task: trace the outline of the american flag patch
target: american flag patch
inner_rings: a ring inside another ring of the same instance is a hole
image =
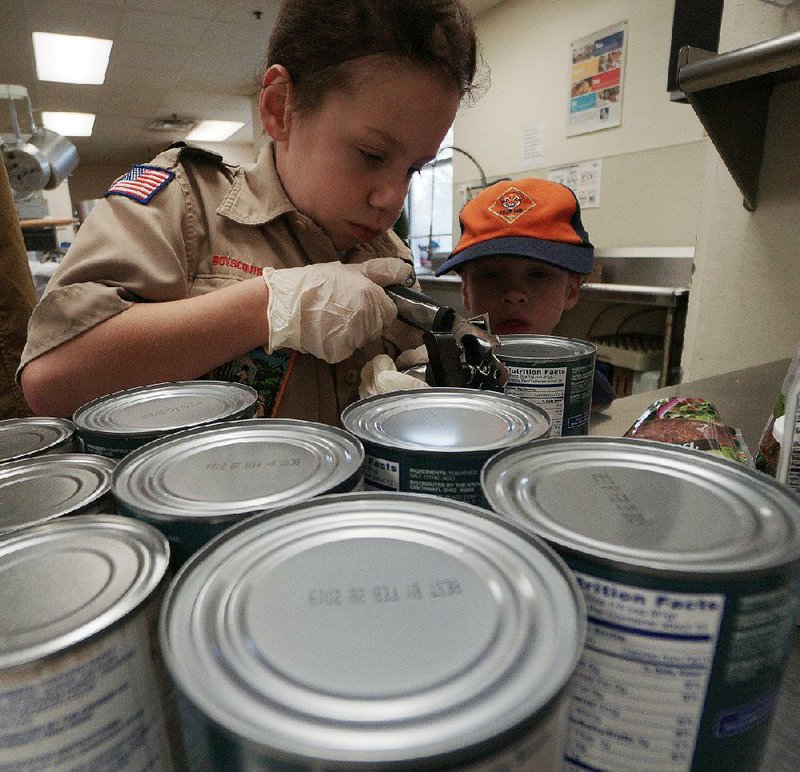
[[[174,172],[159,167],[147,165],[135,165],[130,171],[114,182],[104,195],[107,197],[113,195],[123,196],[142,204],[146,204],[175,177]]]

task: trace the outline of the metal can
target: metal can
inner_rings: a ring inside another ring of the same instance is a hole
[[[505,386],[505,393],[529,400],[545,409],[552,419],[551,436],[587,435],[590,419],[596,348],[594,344],[577,339],[540,335],[504,335],[500,338],[501,344],[494,354],[510,369],[510,379]]]
[[[28,417],[0,420],[0,463],[14,461],[35,456],[74,452],[77,450],[75,439],[75,428],[72,422],[67,419],[48,417]]]
[[[0,621],[0,697],[3,720],[0,732],[0,768],[7,770],[172,770],[183,757],[181,744],[171,741],[177,730],[174,693],[157,652],[157,615],[166,581],[169,548],[161,533],[145,524],[113,515],[81,515],[54,521],[0,538],[0,596],[4,600]]]
[[[7,533],[32,526],[66,515],[97,513],[113,513],[115,509],[111,493],[112,475],[117,463],[110,459],[81,453],[66,453],[52,456],[36,456],[0,465],[0,533]]]
[[[248,419],[182,431],[152,442],[134,451],[120,461],[113,475],[112,490],[119,513],[139,518],[159,528],[170,540],[175,568],[222,530],[251,515],[326,493],[352,491],[361,485],[364,449],[355,437],[335,427],[296,419]]]
[[[541,540],[480,508],[428,495],[364,492],[329,495],[257,516],[226,531],[187,561],[171,585],[163,603],[159,629],[164,660],[177,688],[191,768],[237,770],[270,769],[315,770],[509,770],[551,772],[562,751],[565,696],[584,640],[585,622],[582,595],[564,562]]]
[[[706,770],[757,770],[788,652],[796,601],[791,585],[800,565],[800,497],[760,472],[702,452],[645,440],[592,437],[557,438],[496,455],[482,472],[483,490],[493,510],[549,541],[573,570],[585,596],[589,622],[587,641],[573,689],[565,769]]]
[[[427,493],[481,505],[480,469],[488,459],[499,450],[547,437],[550,427],[550,417],[542,408],[518,398],[494,392],[471,389],[437,387],[432,389],[391,392],[361,400],[345,408],[341,417],[342,425],[364,444],[366,455],[364,470],[365,489]]]
[[[198,380],[162,383],[128,389],[97,398],[78,408],[72,416],[83,451],[118,459],[144,444],[177,431],[219,422],[254,417],[258,406],[258,392],[248,385],[227,381]]]

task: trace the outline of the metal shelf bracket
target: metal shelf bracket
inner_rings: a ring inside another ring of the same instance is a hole
[[[749,211],[756,210],[759,187],[759,180],[771,93],[775,84],[800,78],[800,31],[721,54],[687,46],[680,50],[677,77],[679,87],[696,113],[742,194],[745,208]]]

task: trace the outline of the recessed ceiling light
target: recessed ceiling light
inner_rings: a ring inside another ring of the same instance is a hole
[[[38,80],[59,82],[88,84],[103,84],[113,41],[104,39],[42,32],[32,32],[37,74]]]
[[[44,127],[64,136],[81,137],[91,136],[96,114],[71,112],[45,112],[42,112],[42,120]]]
[[[186,136],[187,140],[199,141],[220,142],[227,139],[245,125],[244,122],[216,120],[204,120],[199,123],[197,127]]]

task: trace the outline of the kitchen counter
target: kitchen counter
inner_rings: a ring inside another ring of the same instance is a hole
[[[773,408],[791,359],[787,358],[761,365],[699,380],[677,384],[618,399],[591,416],[589,435],[621,436],[654,400],[672,396],[699,397],[711,402],[728,425],[741,430],[745,441],[752,453],[756,447]]]
[[[702,397],[715,405],[724,421],[730,425],[740,429],[751,452],[757,447],[762,432],[772,410],[790,362],[789,358],[700,380],[670,386],[649,392],[618,399],[598,413],[592,413],[589,434],[603,436],[621,436],[654,400],[669,396],[685,396]],[[797,736],[800,722],[800,627],[795,626],[793,633],[788,663],[783,679],[776,709],[772,719],[770,732],[761,768],[762,772],[795,772],[800,769],[800,741]]]

